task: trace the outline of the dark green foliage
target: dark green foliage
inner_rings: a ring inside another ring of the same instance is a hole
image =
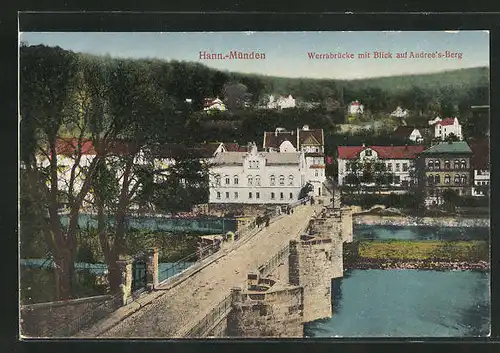
[[[416,192],[411,192],[404,194],[397,194],[393,193],[385,195],[371,193],[361,194],[344,194],[342,197],[342,203],[346,205],[358,205],[367,210],[375,205],[384,205],[387,207],[408,209],[417,210],[421,209],[423,206],[423,194]]]

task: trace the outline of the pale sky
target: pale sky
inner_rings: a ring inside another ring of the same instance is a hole
[[[217,69],[248,73],[254,73],[274,76],[343,79],[375,77],[417,73],[428,73],[470,67],[489,66],[489,31],[410,31],[390,32],[386,31],[372,32],[347,31],[343,32],[169,32],[53,32],[47,33],[25,32],[20,35],[20,39],[31,45],[44,44],[50,46],[58,46],[72,51],[126,58],[151,58],[198,62]],[[200,51],[225,54],[233,50],[249,52],[253,51],[265,54],[265,60],[200,60]],[[461,60],[455,58],[429,59],[395,59],[395,53],[406,52],[450,52],[463,54]],[[356,59],[331,59],[313,60],[309,58],[309,52],[322,53],[353,53]],[[357,54],[365,52],[388,51],[393,54],[393,59],[358,59]]]

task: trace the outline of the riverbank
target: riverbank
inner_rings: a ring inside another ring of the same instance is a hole
[[[404,216],[385,216],[369,214],[355,214],[353,217],[353,224],[358,225],[376,225],[399,226],[418,226],[441,227],[490,227],[490,219],[485,217],[481,218],[451,217],[446,216],[444,217],[426,217]]]
[[[399,270],[417,269],[422,270],[460,271],[468,270],[471,271],[489,271],[490,267],[489,263],[485,261],[473,262],[458,262],[436,261],[384,261],[372,259],[370,260],[365,259],[351,263],[346,267],[349,269],[362,269]]]
[[[424,241],[390,240],[388,241],[358,241],[344,245],[344,265],[346,269],[419,269],[442,270],[486,270],[490,269],[489,260],[489,245],[487,241]]]

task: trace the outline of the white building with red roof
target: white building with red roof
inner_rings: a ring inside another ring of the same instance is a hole
[[[363,114],[364,107],[358,100],[354,100],[356,101],[351,102],[348,107],[348,113],[352,115]]]
[[[226,110],[226,107],[222,100],[217,97],[218,98],[208,98],[204,99],[203,105],[204,107],[204,111],[211,111],[215,110],[224,111]]]
[[[462,127],[457,118],[446,118],[437,122],[434,126],[435,132],[434,136],[438,139],[445,140],[449,136],[453,134],[460,140],[463,140]]]
[[[338,175],[338,185],[345,185],[345,179],[347,175],[353,172],[352,167],[353,162],[357,162],[361,167],[364,163],[371,162],[382,162],[385,166],[387,172],[393,174],[393,186],[407,186],[416,180],[415,166],[415,162],[418,155],[424,151],[425,147],[420,145],[413,146],[339,146],[337,149]]]

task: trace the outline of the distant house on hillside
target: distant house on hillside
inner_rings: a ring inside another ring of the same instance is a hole
[[[432,126],[441,121],[443,120],[439,117],[437,117],[433,119],[428,121],[428,123],[431,127]]]
[[[296,107],[296,102],[294,98],[290,95],[287,97],[282,96],[276,97],[274,95],[270,95],[269,97],[269,101],[267,105],[268,110],[269,109],[279,109],[292,108]]]
[[[212,111],[214,110],[225,111],[226,109],[225,105],[222,100],[221,101],[218,97],[216,98],[205,98],[203,103],[204,111]]]
[[[400,118],[404,118],[408,116],[409,115],[409,111],[406,109],[403,110],[400,106],[398,106],[395,111],[393,111],[390,115],[390,116]]]
[[[348,113],[353,115],[362,114],[363,114],[364,106],[357,100],[355,100],[348,105]]]
[[[435,133],[434,135],[436,139],[444,140],[451,135],[455,135],[459,140],[463,140],[462,127],[457,118],[447,118],[438,122],[434,125]]]
[[[424,139],[423,136],[417,128],[408,126],[398,126],[394,131],[393,135],[397,137],[403,138],[414,142],[421,143],[422,143]]]

